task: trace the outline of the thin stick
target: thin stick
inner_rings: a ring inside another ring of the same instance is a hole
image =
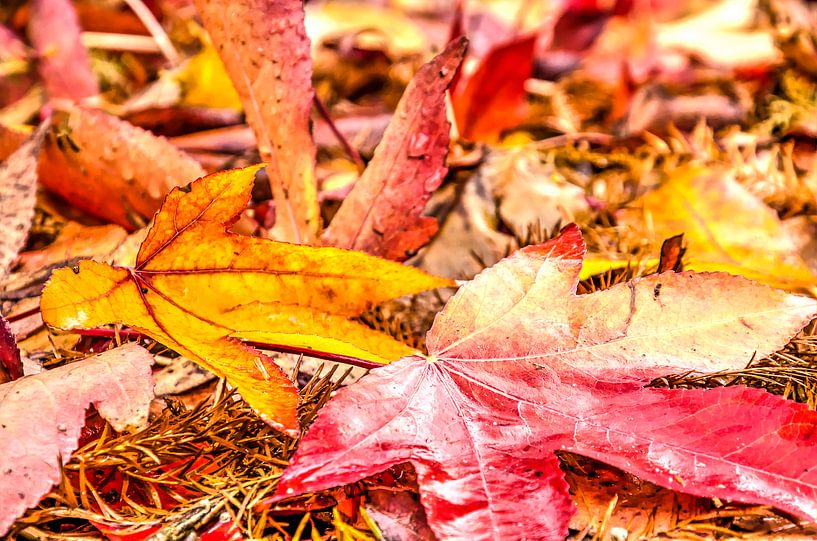
[[[82,44],[87,48],[118,51],[125,51],[134,53],[151,54],[163,53],[154,37],[142,35],[124,34],[96,32],[90,32],[86,31],[81,34]]]
[[[165,58],[174,66],[180,64],[181,58],[172,43],[169,37],[161,25],[147,6],[140,0],[125,0],[125,2],[141,21],[152,36]]]
[[[344,148],[352,161],[354,162],[361,174],[365,168],[365,163],[357,150],[352,147],[352,146],[346,138],[339,130],[332,119],[329,112],[325,106],[321,101],[316,94],[313,94],[313,102],[319,113],[327,123],[330,129]]]

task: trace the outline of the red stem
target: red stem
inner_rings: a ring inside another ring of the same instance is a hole
[[[260,342],[247,342],[247,344],[256,347],[288,353],[302,354],[344,364],[358,367],[366,369],[371,369],[384,366],[383,364],[341,355],[316,351],[303,348],[290,347],[273,344],[268,344]],[[71,331],[86,336],[112,338],[117,336],[130,339],[138,339],[147,337],[140,332],[128,329],[119,330],[100,328],[94,328],[90,329],[76,329]]]
[[[6,317],[6,321],[10,323],[16,321],[20,320],[35,314],[40,311],[40,307],[36,306],[28,310],[11,315]]]
[[[327,123],[330,129],[344,148],[351,159],[356,165],[361,174],[365,168],[365,164],[358,151],[354,148],[352,146],[346,138],[339,130],[332,119],[328,110],[316,94],[313,94],[313,102],[319,113]]]

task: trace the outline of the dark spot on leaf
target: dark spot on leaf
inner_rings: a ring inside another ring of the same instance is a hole
[[[147,294],[149,290],[148,289],[147,287],[141,287],[140,290],[142,294]]]
[[[186,185],[178,187],[180,191],[184,193],[190,193],[192,189],[191,183]]]
[[[76,266],[70,266],[70,268],[75,274],[79,274],[80,273],[80,269],[78,265],[74,265]]]
[[[663,284],[659,283],[654,287],[653,294],[654,299],[656,299],[659,297],[662,286],[662,285]]]

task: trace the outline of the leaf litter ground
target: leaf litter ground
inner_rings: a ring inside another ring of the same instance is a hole
[[[180,537],[223,511],[239,520],[246,533],[304,537],[315,528],[324,535],[340,538],[364,538],[359,528],[369,523],[364,515],[348,525],[358,494],[375,494],[378,481],[341,492],[312,496],[294,507],[292,521],[251,506],[273,491],[269,481],[276,479],[294,447],[293,442],[265,427],[246,405],[221,393],[189,412],[170,408],[145,431],[113,438],[106,427],[64,467],[63,481],[47,501],[20,521],[27,537],[45,537],[50,526],[83,524],[86,520],[147,523],[159,516],[178,526]],[[591,249],[602,263],[616,269],[581,282],[578,293],[587,293],[649,273],[656,251],[643,240],[652,237],[649,226],[614,227],[613,212],[673,175],[674,168],[691,160],[729,162],[744,187],[784,217],[809,215],[812,196],[793,172],[796,157],[773,141],[760,153],[772,152],[772,161],[761,161],[755,148],[729,147],[728,137],[702,126],[690,132],[670,132],[660,138],[645,133],[642,140],[619,143],[592,142],[592,137],[576,143],[561,135],[534,145],[544,164],[607,205],[593,207],[581,220]],[[815,406],[813,371],[815,344],[811,327],[779,352],[753,361],[744,369],[727,373],[666,375],[653,381],[653,386],[685,388],[750,385]],[[734,506],[703,500],[692,506],[673,508],[664,531],[686,534],[788,531],[786,517],[758,507]],[[810,106],[807,78],[785,71],[776,74],[779,79],[776,99],[758,105],[758,130],[777,137],[803,130]],[[414,346],[422,341],[433,315],[444,303],[434,298],[394,304],[362,319],[402,340],[408,338]],[[548,114],[560,125],[593,118],[594,103],[579,103],[593,92],[575,92],[583,82],[577,79],[560,81],[555,93],[543,97]],[[519,224],[501,222],[495,226],[496,253],[466,258],[477,266],[488,266],[514,247],[548,240],[555,229],[551,221],[543,220],[547,225],[531,223],[525,239],[513,238]],[[577,537],[585,526],[599,537],[611,532],[618,508],[602,504],[585,509]],[[562,454],[563,467],[573,473],[574,494],[588,489],[587,479],[604,474],[605,468],[582,458]],[[300,392],[306,399],[300,411],[301,423],[308,424],[316,406],[328,400],[337,385],[318,378]],[[104,457],[116,457],[133,468],[125,471],[129,486],[110,476]],[[793,43],[785,47],[797,68],[808,70]],[[215,468],[201,467],[194,459],[219,452]],[[169,514],[160,507],[165,496],[184,504]],[[653,120],[630,116],[627,126],[648,124]],[[409,489],[412,475],[394,471],[394,478],[405,479]],[[327,512],[333,499],[343,500],[335,512]],[[91,485],[110,488],[97,494],[88,489]],[[591,120],[579,121],[585,130],[595,128]],[[612,472],[616,484],[628,479]],[[4,294],[20,290],[6,286]],[[467,164],[453,174],[467,172]],[[182,479],[182,472],[198,474]],[[699,506],[697,516],[688,509]],[[607,505],[620,496],[612,494]],[[457,151],[472,150],[467,144]],[[181,184],[190,179],[172,179]]]

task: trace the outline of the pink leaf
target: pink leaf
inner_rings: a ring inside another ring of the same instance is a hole
[[[102,354],[52,370],[0,385],[0,535],[5,533],[18,516],[36,503],[60,478],[60,465],[66,462],[76,448],[87,407],[91,404],[118,430],[146,424],[153,385],[151,373],[152,356],[145,349],[133,344],[128,344]]]
[[[11,267],[26,242],[35,212],[37,181],[37,165],[44,136],[48,128],[46,123],[31,137],[0,164],[0,231],[4,232],[0,238],[0,276],[4,275]]]
[[[320,221],[314,170],[316,149],[310,133],[309,120],[314,92],[311,83],[312,67],[309,41],[304,29],[304,12],[302,0],[250,0],[242,2],[219,0],[195,0],[198,10],[242,101],[249,124],[253,128],[262,158],[269,163],[267,170],[277,210],[276,239],[294,242],[312,242],[317,237]]]
[[[668,487],[719,498],[769,504],[801,516],[817,518],[817,468],[813,460],[817,412],[762,391],[737,387],[695,391],[643,388],[654,377],[673,371],[739,369],[754,355],[763,356],[778,349],[815,314],[815,301],[722,273],[665,273],[638,279],[590,295],[575,295],[585,247],[577,226],[568,226],[558,238],[539,246],[525,248],[487,270],[459,290],[436,319],[427,339],[429,358],[410,357],[373,371],[357,384],[344,389],[320,413],[281,480],[276,498],[357,481],[403,462],[411,462],[417,471],[421,497],[432,529],[440,539],[564,539],[574,509],[554,451],[567,450],[591,456]]]
[[[448,152],[450,125],[446,117],[445,92],[461,63],[467,42],[463,37],[452,43],[438,56],[420,69],[406,90],[370,164],[343,203],[323,236],[324,244],[362,251],[385,258],[402,261],[427,242],[437,229],[437,222],[432,218],[420,216],[431,194],[441,183],[447,171],[445,159]]]
[[[64,98],[77,102],[99,93],[98,83],[91,69],[89,56],[80,39],[81,30],[71,0],[33,0],[31,4],[31,13],[28,28],[30,38],[39,56],[38,67],[50,99]]]

